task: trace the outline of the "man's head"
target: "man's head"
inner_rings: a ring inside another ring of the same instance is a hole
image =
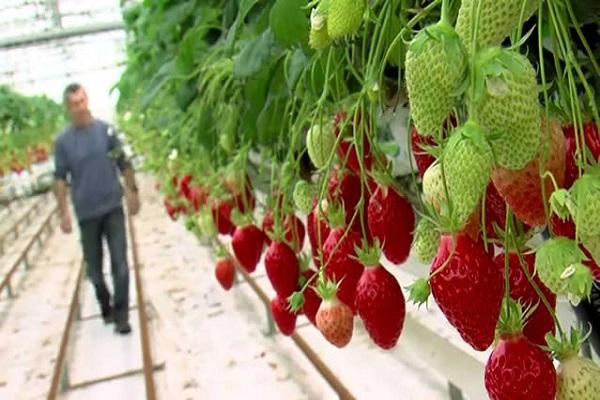
[[[63,101],[68,111],[74,125],[87,125],[91,119],[91,115],[88,106],[88,99],[84,88],[79,83],[72,83],[66,87],[63,93]]]

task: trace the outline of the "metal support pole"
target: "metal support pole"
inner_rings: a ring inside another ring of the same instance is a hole
[[[270,306],[265,304],[265,308],[267,319],[267,325],[266,330],[262,332],[267,337],[271,336],[276,332],[275,327],[270,308]]]
[[[13,298],[13,293],[11,285],[9,280],[7,283],[6,287],[8,298],[11,299]]]

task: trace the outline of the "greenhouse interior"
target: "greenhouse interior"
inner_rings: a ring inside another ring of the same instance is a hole
[[[0,400],[144,400],[247,399],[268,400],[390,399],[414,400],[600,400],[600,0],[2,0],[0,7]]]

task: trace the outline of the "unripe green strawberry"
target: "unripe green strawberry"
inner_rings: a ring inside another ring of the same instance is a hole
[[[579,356],[581,349],[581,345],[586,338],[578,329],[572,329],[570,335],[564,334],[559,336],[547,335],[546,340],[553,356],[560,361],[557,371],[557,387],[556,400],[583,400],[600,399],[600,366],[592,360]]]
[[[469,53],[472,48],[472,25],[474,21],[474,14],[477,9],[477,5],[480,4],[480,8],[477,38],[478,47],[484,47],[498,45],[516,28],[519,22],[523,3],[523,0],[462,0],[457,19],[456,26],[456,30]],[[534,13],[537,8],[538,2],[535,0],[527,0],[524,11],[523,22],[527,20]]]
[[[309,129],[306,138],[306,145],[309,157],[312,163],[318,168],[322,168],[326,165],[335,146],[335,138],[332,131],[319,125],[315,125]]]
[[[491,149],[485,138],[485,134],[474,121],[469,120],[451,136],[442,156],[444,172],[451,208],[448,215],[456,225],[452,227],[460,231],[465,227],[469,219],[480,203],[483,194],[489,182],[493,163],[493,158]]]
[[[409,44],[405,59],[406,73],[406,82],[410,106],[410,112],[418,132],[423,135],[430,135],[437,139],[441,139],[444,124],[456,102],[456,90],[462,83],[466,68],[465,52],[457,34],[449,23],[443,20],[420,31]]]
[[[566,295],[574,302],[589,296],[591,289],[593,280],[591,272],[588,267],[582,264],[586,256],[574,240],[564,237],[559,236],[551,239],[543,243],[536,253],[535,269],[542,282],[552,291],[558,295]]]
[[[302,212],[306,214],[310,213],[312,209],[313,205],[313,196],[312,189],[309,183],[303,180],[301,180],[296,183],[293,193],[293,198],[295,206]]]
[[[422,218],[417,225],[414,234],[414,240],[412,246],[412,253],[420,263],[428,264],[432,262],[438,250],[440,238],[440,233],[436,226],[427,218]]]
[[[428,204],[434,207],[435,210],[439,212],[441,203],[445,197],[441,164],[436,162],[428,167],[423,176],[423,201]]]
[[[362,22],[363,16],[366,6],[366,0],[330,0],[327,11],[328,17],[327,27],[329,36],[334,40],[340,39],[345,36],[355,34],[358,30]]]
[[[536,76],[536,72],[526,57],[514,51],[500,48],[489,48],[477,53],[475,64],[475,97],[470,100],[473,102],[476,119],[489,137],[496,162],[501,167],[515,170],[523,168],[535,157],[539,150],[541,137],[540,132],[541,117]]]
[[[600,366],[593,361],[576,355],[560,363],[558,370],[557,393],[556,400],[586,400],[600,397]]]
[[[577,179],[570,190],[571,196],[575,204],[575,213],[574,218],[578,233],[587,237],[600,236],[600,175],[597,173],[587,173]]]
[[[322,0],[319,6],[311,11],[310,21],[311,25],[309,37],[309,45],[315,49],[322,49],[328,47],[332,41],[328,33],[327,13],[326,10],[328,6],[328,0]]]

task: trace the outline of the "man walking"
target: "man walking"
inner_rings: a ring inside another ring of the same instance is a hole
[[[96,296],[100,305],[102,316],[105,323],[115,322],[115,332],[126,334],[131,331],[128,319],[129,295],[129,271],[128,267],[125,222],[122,204],[123,190],[120,184],[118,170],[122,173],[125,183],[125,194],[129,212],[133,215],[137,214],[140,206],[133,168],[124,156],[120,143],[113,128],[106,122],[93,118],[88,108],[88,99],[84,88],[78,84],[71,84],[64,90],[63,99],[72,123],[58,138],[55,145],[55,172],[56,184],[55,191],[60,213],[62,231],[69,234],[72,230],[72,223],[67,201],[67,179],[70,179],[72,200],[80,230],[81,239],[87,275],[94,287]],[[107,242],[110,255],[114,294],[114,299],[111,305],[111,296],[105,282],[103,272],[103,237]]]

